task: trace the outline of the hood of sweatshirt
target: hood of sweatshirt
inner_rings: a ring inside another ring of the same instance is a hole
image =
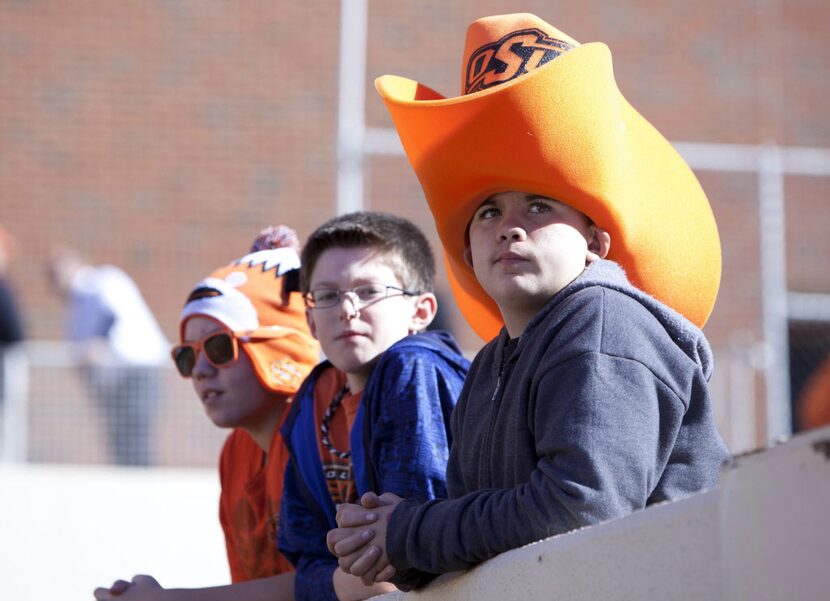
[[[617,263],[605,259],[594,262],[569,284],[554,296],[542,310],[528,323],[525,332],[531,331],[560,303],[573,294],[588,287],[599,286],[617,291],[633,298],[642,304],[661,324],[680,349],[692,360],[698,364],[707,380],[712,376],[713,360],[711,348],[702,330],[679,313],[651,296],[633,286],[629,281],[624,271]],[[508,337],[506,329],[502,328],[499,336],[502,342],[506,342]]]
[[[407,336],[390,347],[391,348],[419,347],[428,349],[438,354],[455,368],[465,370],[469,367],[469,363],[463,356],[461,351],[452,335],[448,332],[440,330],[430,330],[414,335]]]

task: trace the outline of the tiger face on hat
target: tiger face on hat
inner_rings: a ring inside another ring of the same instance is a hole
[[[233,332],[249,334],[237,339],[240,352],[244,352],[250,361],[259,382],[266,390],[288,396],[295,394],[304,378],[319,360],[319,345],[311,335],[305,316],[305,307],[299,288],[299,263],[297,235],[285,226],[267,228],[261,232],[249,253],[216,270],[197,284],[191,292],[180,316],[180,338],[184,341],[187,322],[195,316],[210,318]]]

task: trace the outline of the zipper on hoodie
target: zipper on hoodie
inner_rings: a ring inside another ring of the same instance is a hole
[[[490,465],[490,453],[492,438],[492,434],[494,429],[498,403],[497,398],[499,392],[502,375],[504,370],[503,365],[499,372],[495,388],[490,399],[490,416],[488,428],[485,432],[485,437],[482,452],[480,456],[480,465],[479,472],[482,476],[486,475],[485,481],[482,487],[486,488],[491,486],[492,477]]]
[[[516,348],[513,346],[509,355],[503,354],[500,368],[495,387],[490,399],[491,405],[491,411],[488,429],[485,434],[482,456],[482,460],[485,464],[479,473],[486,474],[485,487],[490,487],[493,480],[492,473],[492,468],[491,449],[496,419],[502,398],[502,381],[506,379],[507,364],[514,355]],[[506,350],[508,345],[504,345]]]

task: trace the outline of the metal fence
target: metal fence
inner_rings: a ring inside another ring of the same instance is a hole
[[[93,370],[81,366],[73,357],[71,345],[55,342],[33,342],[8,348],[2,355],[2,457],[4,461],[31,462],[215,467],[226,432],[215,427],[205,415],[189,381],[181,379],[172,367],[130,368],[115,366]]]
[[[0,363],[0,458],[6,462],[27,462],[215,467],[223,440],[229,431],[216,428],[204,413],[190,382],[179,377],[172,366],[126,370],[115,368],[111,373],[90,375],[73,357],[71,344],[59,342],[31,342],[6,348]],[[732,453],[738,453],[764,446],[764,407],[761,399],[767,371],[773,368],[766,345],[749,332],[736,334],[727,346],[713,348],[716,368],[710,385],[717,424]],[[790,382],[793,422],[798,431],[798,405],[803,391],[823,361],[830,361],[830,321],[790,321]]]
[[[103,377],[93,378],[73,359],[71,346],[64,343],[36,342],[10,348],[3,354],[2,455],[4,461],[25,462],[183,466],[214,467],[227,431],[215,427],[205,415],[189,381],[181,379],[172,367],[167,366],[124,374],[118,371]],[[718,426],[734,453],[759,447],[757,398],[765,366],[763,349],[748,338],[736,337],[728,348],[715,348],[716,368],[711,387]]]

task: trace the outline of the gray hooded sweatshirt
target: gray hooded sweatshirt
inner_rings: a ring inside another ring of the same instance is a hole
[[[421,503],[407,499],[394,510],[387,529],[387,552],[398,573],[392,581],[405,591],[420,586],[438,574],[466,568],[508,550],[567,531],[625,515],[652,503],[676,499],[718,484],[720,467],[729,455],[714,423],[708,385],[712,369],[711,349],[701,330],[676,312],[631,285],[619,265],[605,260],[594,263],[557,295],[532,319],[519,339],[511,341],[505,329],[475,357],[451,421],[453,440],[447,475],[449,499]]]

